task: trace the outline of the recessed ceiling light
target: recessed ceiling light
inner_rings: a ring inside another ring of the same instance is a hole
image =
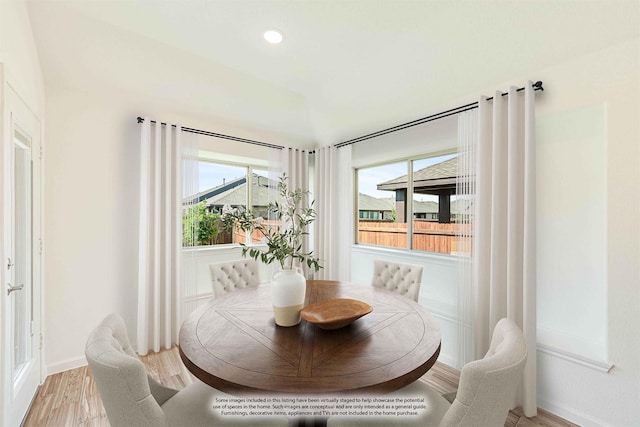
[[[267,30],[264,34],[264,39],[268,42],[272,44],[278,44],[282,42],[283,40],[283,34],[279,31],[275,29],[269,29],[271,30]]]

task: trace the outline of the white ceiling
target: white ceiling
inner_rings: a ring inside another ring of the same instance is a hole
[[[639,1],[486,1],[298,0],[101,1],[29,0],[29,11],[46,82],[85,91],[121,93],[172,103],[177,111],[210,118],[213,128],[218,122],[252,130],[297,145],[333,143],[436,112],[456,100],[514,78],[537,79],[528,73],[569,58],[607,47],[640,34]],[[275,46],[266,44],[262,38],[263,30],[274,27],[284,31],[285,43]]]

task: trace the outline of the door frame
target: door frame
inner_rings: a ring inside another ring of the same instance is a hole
[[[11,183],[7,178],[9,162],[13,151],[14,123],[21,129],[28,132],[32,138],[31,154],[32,164],[32,253],[33,325],[33,331],[36,341],[34,352],[39,352],[39,364],[33,369],[37,369],[38,385],[42,384],[45,377],[43,339],[44,300],[43,296],[44,286],[43,219],[44,196],[43,185],[43,125],[40,119],[5,78],[5,69],[0,62],[0,132],[2,144],[0,151],[0,174],[1,178],[0,195],[4,207],[0,211],[0,221],[2,225],[0,233],[0,262],[2,282],[0,295],[0,425],[8,425],[13,380],[7,346],[11,339],[11,332],[7,319],[6,305],[8,298],[6,288],[9,277],[6,263],[8,255],[11,251],[11,237],[6,231],[11,229],[11,216],[8,211],[11,204],[9,187]],[[26,125],[30,121],[34,122],[34,126]]]

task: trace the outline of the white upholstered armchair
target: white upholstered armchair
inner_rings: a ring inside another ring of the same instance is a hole
[[[398,293],[418,302],[423,267],[411,264],[383,261],[385,260],[374,260],[374,273],[372,281],[372,286],[383,288]]]
[[[214,397],[230,397],[198,381],[180,391],[162,386],[146,373],[145,366],[132,349],[127,336],[125,324],[121,317],[113,314],[106,317],[90,335],[85,348],[85,354],[111,426],[135,427],[139,426],[158,427],[178,426],[182,427],[219,426],[253,426],[257,425],[288,426],[287,418],[269,418],[257,420],[253,418],[239,419],[224,418],[217,415],[213,410]]]
[[[211,276],[214,297],[216,297],[240,289],[257,286],[260,282],[259,271],[259,266],[258,262],[252,259],[241,259],[239,260],[209,264]]]
[[[527,357],[526,343],[519,327],[511,320],[504,318],[499,321],[494,330],[489,350],[483,359],[470,362],[464,366],[461,372],[459,386],[455,399],[451,404],[423,381],[418,380],[406,387],[395,392],[390,396],[399,397],[419,397],[424,398],[425,409],[420,416],[403,418],[329,418],[328,427],[365,426],[369,427],[380,426],[451,427],[503,427],[515,398],[516,391],[522,377]]]

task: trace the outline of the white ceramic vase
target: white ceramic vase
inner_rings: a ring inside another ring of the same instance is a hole
[[[274,273],[271,280],[271,286],[272,300],[275,318],[275,323],[280,326],[288,327],[297,325],[300,321],[300,310],[302,310],[306,293],[306,281],[300,269],[296,267],[293,269],[280,270]]]

